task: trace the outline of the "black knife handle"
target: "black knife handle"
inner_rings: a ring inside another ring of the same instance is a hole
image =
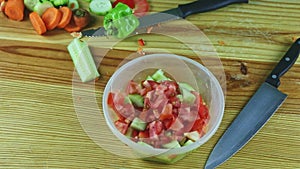
[[[190,15],[197,13],[205,12],[210,11],[221,8],[234,3],[248,3],[248,0],[200,0],[186,4],[179,5],[178,8],[181,10],[182,14],[182,18],[184,18]]]
[[[281,77],[293,66],[297,59],[299,55],[300,51],[300,38],[295,41],[284,56],[279,62],[268,77],[267,76],[266,82],[277,88],[280,84],[280,77]]]

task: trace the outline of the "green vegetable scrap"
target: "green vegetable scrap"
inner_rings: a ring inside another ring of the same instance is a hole
[[[104,27],[107,32],[108,35],[116,36],[118,38],[124,38],[131,34],[139,25],[139,21],[133,13],[132,9],[126,5],[122,3],[118,3],[115,7],[106,14],[104,18]]]
[[[94,61],[92,55],[86,42],[79,40],[81,39],[75,38],[67,47],[74,64],[79,75],[83,83],[84,82],[90,81],[94,79],[95,79],[100,76],[98,72]]]

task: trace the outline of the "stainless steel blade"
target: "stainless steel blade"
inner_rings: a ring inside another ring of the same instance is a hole
[[[174,8],[172,9],[157,13],[155,13],[141,17],[139,20],[140,23],[137,29],[147,28],[147,27],[151,26],[164,22],[173,20],[180,19],[182,14],[180,10],[178,8]],[[100,27],[96,29],[91,29],[80,32],[82,33],[82,36],[93,37],[105,36],[107,35],[105,29],[102,27]]]
[[[140,24],[138,28],[137,29],[145,28],[151,26],[164,22],[174,20],[181,19],[182,13],[179,9],[180,8],[172,8],[174,9],[167,10],[162,12],[150,14],[151,15],[147,15],[140,18],[139,19]]]
[[[212,169],[223,163],[241,149],[264,125],[276,111],[286,99],[287,95],[281,92],[276,88],[265,82],[264,82],[258,90],[246,105],[240,113],[232,123],[217,143],[205,165],[205,169]]]

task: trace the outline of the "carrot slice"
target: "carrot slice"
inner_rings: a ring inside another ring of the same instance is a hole
[[[64,28],[66,31],[72,33],[73,32],[77,32],[81,30],[82,28],[76,25],[74,21],[73,16],[69,24],[65,27]]]
[[[22,0],[8,0],[6,4],[4,13],[9,17],[7,18],[14,20],[19,21],[23,20],[24,16],[24,12],[25,8],[24,1]]]
[[[56,28],[60,21],[62,17],[62,15],[61,11],[60,11],[54,7],[51,7],[47,9],[42,15],[42,19],[46,26],[47,30],[54,30],[52,29]]]
[[[72,10],[70,8],[66,7],[62,6],[64,7],[59,8],[59,12],[60,10],[62,14],[62,17],[58,25],[57,24],[57,28],[63,28],[68,25],[72,17]]]
[[[33,26],[37,33],[41,35],[44,34],[47,30],[47,29],[42,19],[37,12],[31,12],[29,15],[30,20]]]

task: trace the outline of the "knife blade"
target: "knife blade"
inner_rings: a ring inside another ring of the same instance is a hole
[[[198,13],[206,12],[218,9],[234,3],[248,3],[248,0],[197,0],[199,1],[190,2],[192,3],[178,5],[178,7],[157,13],[152,14],[141,17],[139,20],[140,23],[137,29],[145,28],[154,25],[164,22],[179,19],[183,19],[190,15]],[[106,36],[107,34],[104,28],[102,27],[98,27],[100,28],[85,30],[81,32],[82,36],[92,37],[101,36]]]
[[[270,74],[265,81],[259,88],[239,114],[234,120],[219,140],[215,146],[208,159],[205,166],[205,169],[210,169],[214,168],[223,163],[231,157],[250,141],[254,136],[264,125],[276,111],[280,107],[287,97],[287,95],[281,92],[277,89],[280,84],[280,77],[284,75],[293,65],[296,61],[299,55],[300,51],[300,37],[290,48]]]

